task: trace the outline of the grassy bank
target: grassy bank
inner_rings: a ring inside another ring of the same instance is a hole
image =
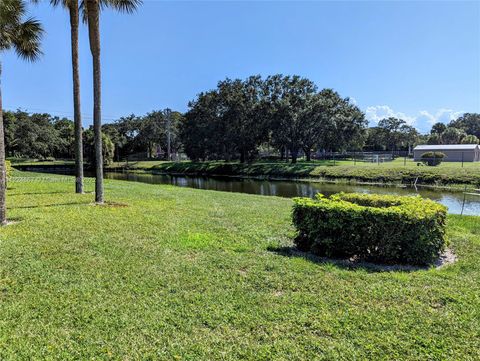
[[[440,186],[465,185],[480,186],[480,163],[465,163],[463,168],[460,163],[444,163],[436,167],[419,166],[411,160],[397,159],[398,160],[379,164],[347,161],[335,161],[331,160],[323,161],[301,162],[294,164],[282,162],[270,162],[266,161],[242,164],[238,162],[176,162],[154,161],[115,162],[105,168],[110,171],[115,170],[120,171],[129,170],[182,175],[203,175],[279,178],[303,178],[365,182],[372,183],[405,184],[413,184],[416,180],[418,184]],[[62,167],[73,170],[74,165],[71,161],[41,162],[29,161],[17,162],[12,163],[17,169],[32,170],[44,168],[57,169]]]
[[[406,272],[377,272],[366,269],[349,269],[330,263],[322,263],[285,251],[292,243],[293,230],[290,224],[291,200],[287,199],[106,180],[106,196],[115,206],[92,206],[93,194],[74,195],[72,178],[42,175],[37,179],[11,179],[8,195],[9,216],[16,223],[0,230],[0,360],[56,359],[60,360],[87,359],[232,360],[431,359],[480,359],[480,281],[480,222],[478,217],[449,216],[448,232],[459,262],[444,268]],[[86,182],[87,190],[93,190],[93,183]]]
[[[445,163],[437,167],[418,166],[410,160],[405,166],[403,160],[397,160],[393,162],[377,165],[369,163],[360,163],[354,164],[350,161],[335,162],[331,161],[299,162],[295,164],[279,162],[261,162],[246,164],[235,162],[141,162],[128,164],[128,169],[150,171],[171,174],[241,176],[250,177],[317,178],[324,178],[330,180],[341,180],[381,183],[410,184],[417,180],[418,184],[431,185],[439,185],[467,184],[476,186],[480,185],[480,163],[467,163],[462,169],[461,164]],[[126,163],[115,163],[110,168],[125,169]]]

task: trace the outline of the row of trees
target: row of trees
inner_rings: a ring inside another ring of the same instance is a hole
[[[430,134],[427,139],[427,144],[457,144],[461,143],[466,144],[480,144],[480,114],[472,113],[465,113],[457,119],[453,120],[447,125],[443,123],[437,123],[433,125]]]
[[[75,159],[75,129],[74,122],[66,118],[55,117],[48,114],[29,114],[23,111],[19,110],[15,112],[8,111],[4,112],[5,150],[7,156],[14,157],[41,159]],[[94,136],[93,128],[90,128],[85,131],[82,130],[82,159],[85,154],[88,164],[95,165]],[[113,159],[114,145],[109,136],[104,133],[102,141],[104,162],[108,162]]]
[[[172,155],[182,152],[184,147],[184,138],[188,141],[195,137],[199,138],[199,133],[191,134],[191,126],[181,113],[167,109],[151,112],[143,116],[131,115],[102,126],[103,160],[105,165],[114,160],[145,158],[173,159]],[[6,149],[7,156],[13,157],[46,159],[50,158],[71,159],[75,158],[75,131],[74,122],[68,119],[56,117],[46,114],[29,114],[20,110],[13,112],[8,111],[4,113],[4,122]],[[362,151],[405,151],[420,143],[442,144],[454,144],[458,143],[471,144],[478,143],[478,138],[474,135],[466,132],[475,132],[480,122],[480,117],[475,114],[466,114],[447,125],[440,123],[434,125],[430,134],[422,135],[400,118],[389,118],[381,120],[378,125],[367,129]],[[93,127],[83,131],[84,153],[90,166],[95,165],[93,146]],[[234,123],[229,123],[232,138],[241,135]],[[261,129],[252,121],[250,134]],[[213,128],[205,129],[205,133],[223,134]],[[321,135],[312,132],[317,145],[322,139]],[[275,138],[266,132],[266,138],[272,145]],[[361,146],[362,139],[358,139],[352,146]],[[261,149],[266,145],[260,141],[257,146]],[[219,144],[213,141],[210,150]],[[225,157],[231,157],[230,152],[225,152]],[[309,148],[315,150],[315,144]],[[305,142],[312,138],[306,137]],[[256,153],[255,149],[250,156]]]
[[[303,150],[308,160],[315,149],[338,150],[361,147],[364,138],[367,122],[363,113],[347,98],[343,98],[336,92],[331,89],[318,90],[317,86],[310,80],[299,76],[272,75],[264,79],[259,76],[252,76],[244,80],[234,80],[228,79],[219,82],[215,90],[200,93],[196,99],[190,103],[181,132],[181,136],[186,154],[193,160],[222,159],[228,160],[239,159],[242,163],[255,157],[262,145],[267,145],[279,150],[283,157],[290,155],[292,162],[296,162],[299,152]]]
[[[96,203],[100,204],[104,203],[103,188],[103,168],[101,110],[101,74],[100,17],[100,11],[104,8],[109,7],[116,10],[129,13],[133,11],[141,4],[141,0],[86,0],[79,2],[79,0],[50,0],[51,6],[61,6],[68,10],[70,18],[71,50],[73,83],[76,173],[76,193],[83,193],[83,160],[82,129],[80,107],[80,82],[78,41],[79,19],[81,13],[88,27],[89,41],[93,64],[93,92],[94,96],[93,109],[96,176],[95,197]],[[40,23],[33,18],[26,18],[26,3],[22,0],[0,0],[0,53],[13,49],[22,58],[31,61],[37,60],[41,54],[40,44],[43,33],[43,29]],[[0,224],[6,224],[6,177],[4,132],[1,93],[0,91]],[[0,78],[3,65],[0,62]]]
[[[480,114],[474,113],[466,113],[448,124],[440,123],[433,124],[430,134],[422,135],[413,127],[408,125],[404,120],[392,117],[381,120],[376,127],[368,128],[367,133],[364,150],[371,150],[375,151],[382,150],[386,151],[409,150],[416,144],[479,144],[480,132]]]
[[[178,153],[182,146],[179,135],[183,117],[181,113],[166,109],[161,111],[153,111],[143,116],[137,116],[133,115],[121,118],[114,123],[106,124],[102,126],[103,163],[107,164],[115,160],[124,159],[138,152],[141,157],[152,158],[162,157],[169,160],[169,154]],[[56,117],[49,114],[30,114],[20,110],[13,112],[8,110],[4,114],[5,146],[7,156],[22,158],[47,159],[72,159],[76,158],[75,126],[72,120]],[[90,166],[95,166],[94,137],[93,126],[86,130],[82,130],[82,154]]]
[[[113,123],[104,125],[103,128],[104,133],[109,136],[115,147],[115,159],[119,160],[127,158],[134,154],[140,154],[140,157],[153,158],[173,159],[173,155],[181,151],[182,145],[180,137],[180,130],[183,123],[183,116],[180,112],[172,111],[169,109],[158,111],[153,111],[143,116],[130,115],[122,118]]]

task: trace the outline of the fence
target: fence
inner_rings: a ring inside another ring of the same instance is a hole
[[[403,151],[381,151],[377,152],[349,151],[343,152],[316,152],[311,154],[311,161],[322,161],[327,162],[331,165],[345,164],[354,165],[360,164],[369,165],[376,165],[391,164],[397,166],[433,166],[442,163],[446,163],[450,166],[462,168],[466,166],[476,166],[480,167],[480,160],[469,152],[458,152],[455,154],[448,154],[443,158],[435,157],[427,158],[419,156],[415,159],[413,152]],[[280,160],[281,158],[277,152],[269,151],[259,153],[260,159]],[[306,157],[304,152],[300,151],[298,155],[298,161],[305,161]],[[287,161],[287,157],[282,159]]]

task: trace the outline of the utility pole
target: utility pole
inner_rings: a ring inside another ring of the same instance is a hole
[[[166,118],[167,126],[166,128],[167,132],[167,160],[170,161],[171,161],[171,110],[168,108],[166,108],[164,112]]]

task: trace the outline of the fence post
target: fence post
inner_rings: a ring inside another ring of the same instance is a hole
[[[335,166],[336,165],[335,160],[335,155],[333,152],[333,165]]]
[[[406,166],[406,161],[407,157],[405,154],[404,161],[404,166]]]
[[[356,153],[354,150],[354,165],[356,165]]]
[[[462,150],[462,169],[464,166],[464,153]]]

